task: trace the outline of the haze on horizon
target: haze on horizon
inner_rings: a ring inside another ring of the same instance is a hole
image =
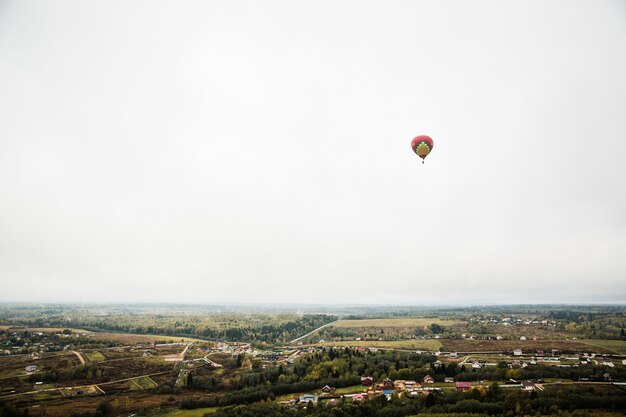
[[[355,1],[126,1],[78,2],[0,1],[0,302],[147,302],[443,305],[448,304],[626,303],[626,291],[626,4],[622,1]],[[424,166],[408,146],[417,134],[429,134],[436,143]]]

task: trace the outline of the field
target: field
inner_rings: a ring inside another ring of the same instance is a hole
[[[94,362],[100,362],[106,360],[105,356],[101,353],[97,351],[92,351],[94,352],[83,352],[81,353],[83,358],[84,358],[87,363]]]
[[[25,369],[26,366],[34,365],[37,366],[37,371],[56,369],[79,365],[78,358],[72,353],[51,353],[45,354],[41,359],[33,360],[29,355],[11,356],[6,356],[0,357],[0,379],[6,379],[11,377],[24,376],[28,375]]]
[[[317,343],[315,346],[360,347],[387,349],[401,349],[420,350],[424,350],[433,352],[438,351],[441,347],[441,343],[436,340],[402,340],[400,341],[351,341],[329,342]]]
[[[537,349],[541,349],[549,353],[551,349],[558,349],[563,352],[567,353],[586,352],[590,351],[590,345],[579,341],[559,340],[518,341],[502,340],[475,340],[453,339],[441,339],[442,350],[448,352],[511,352],[515,349],[520,348],[524,353],[533,352]],[[600,353],[609,353],[612,351],[599,345],[592,350]]]
[[[149,417],[201,417],[205,414],[210,413],[214,413],[217,409],[217,407],[211,407],[207,408],[201,408],[190,410],[184,410],[178,409],[166,411],[160,411],[153,413],[149,414]]]
[[[156,388],[158,385],[149,377],[141,377],[130,380],[130,391],[148,389],[152,388]]]
[[[170,343],[175,342],[187,342],[191,341],[202,342],[206,342],[204,340],[186,337],[180,337],[161,335],[135,334],[127,333],[96,332],[94,332],[92,338],[97,341],[104,340],[111,340],[126,344],[147,343],[152,343],[156,341],[162,341]]]
[[[328,327],[349,328],[390,328],[394,327],[399,328],[406,328],[425,327],[431,324],[438,324],[442,326],[451,326],[461,324],[463,323],[459,321],[445,320],[437,318],[391,318],[387,319],[375,319],[353,320],[341,320]]]
[[[338,388],[335,390],[335,394],[348,394],[359,393],[363,391],[363,386],[359,384],[360,385],[349,386],[351,387]]]
[[[622,340],[581,340],[580,342],[595,348],[601,348],[605,349],[621,354],[626,354],[626,341]]]

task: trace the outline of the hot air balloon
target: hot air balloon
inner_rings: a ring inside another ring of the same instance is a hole
[[[422,159],[422,163],[424,163],[424,158],[432,151],[433,145],[433,140],[429,136],[423,135],[419,135],[413,139],[411,143],[411,147],[416,154]]]

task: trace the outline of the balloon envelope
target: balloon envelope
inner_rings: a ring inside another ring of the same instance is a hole
[[[429,136],[423,135],[419,135],[413,139],[411,143],[411,147],[418,156],[423,159],[432,151],[433,147],[433,140]]]

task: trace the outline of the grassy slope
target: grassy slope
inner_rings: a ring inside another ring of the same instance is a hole
[[[580,342],[591,346],[604,348],[615,352],[621,354],[626,354],[626,341],[620,340],[594,340],[586,339],[584,340],[580,340]]]

